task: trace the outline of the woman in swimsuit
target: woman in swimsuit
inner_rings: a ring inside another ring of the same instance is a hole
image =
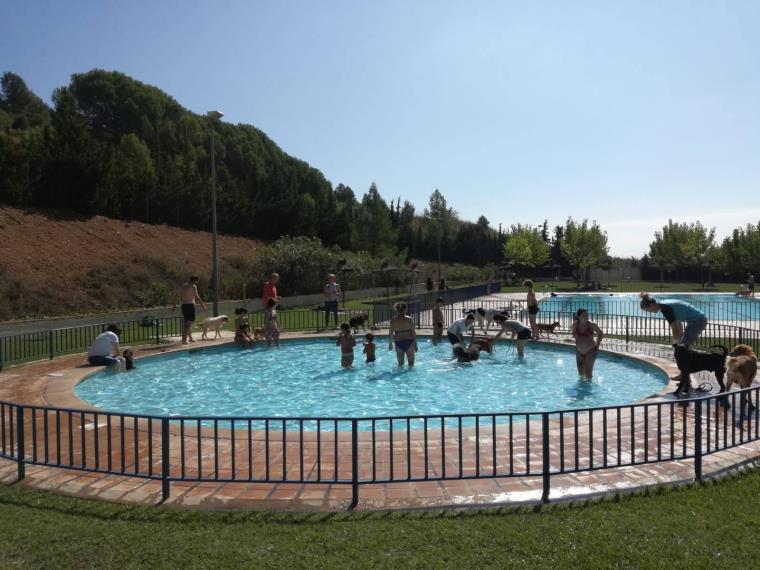
[[[528,287],[527,298],[527,305],[529,318],[530,328],[532,332],[532,340],[539,340],[540,336],[540,332],[537,326],[536,321],[539,310],[538,302],[533,288],[534,284],[532,280],[528,279],[523,282],[523,286]]]
[[[234,342],[246,347],[253,346],[255,342],[255,338],[251,334],[247,310],[243,307],[235,309],[235,314],[238,315],[235,321],[235,335]]]
[[[576,343],[576,362],[579,375],[584,379],[590,381],[592,378],[593,369],[598,351],[603,338],[603,333],[599,327],[594,323],[588,320],[588,313],[586,309],[579,309],[574,316],[574,323],[572,329],[572,335],[575,339]]]
[[[414,365],[415,357],[415,353],[418,349],[416,339],[415,324],[412,318],[406,314],[406,303],[400,302],[393,305],[396,313],[389,323],[389,345],[388,350],[392,350],[395,343],[396,354],[399,366],[403,366],[405,355],[410,368]]]
[[[267,342],[267,347],[271,347],[272,341],[279,348],[279,342],[280,332],[277,318],[276,307],[276,302],[274,298],[270,298],[267,304],[267,308],[265,311],[265,318],[264,335]]]
[[[438,297],[435,302],[432,310],[433,330],[433,343],[438,344],[442,338],[444,327],[444,316],[442,308],[444,306],[445,302],[442,297]]]
[[[351,333],[351,329],[349,323],[344,323],[339,326],[341,330],[335,344],[341,348],[341,366],[344,368],[349,368],[352,366],[354,359],[354,352],[353,350],[356,345],[356,341]]]
[[[506,315],[502,314],[498,314],[494,316],[494,322],[501,327],[500,332],[494,337],[493,341],[495,341],[503,334],[510,331],[512,339],[517,339],[517,352],[519,357],[524,357],[524,351],[525,347],[532,337],[532,332],[530,327],[519,321],[507,319]]]

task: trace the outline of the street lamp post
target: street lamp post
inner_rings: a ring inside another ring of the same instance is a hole
[[[223,117],[223,113],[216,110],[208,112],[206,116],[209,118],[211,131],[210,144],[212,183],[212,249],[213,279],[213,314],[216,318],[219,314],[218,308],[220,283],[219,274],[218,243],[217,218],[216,189],[215,148],[215,123]]]

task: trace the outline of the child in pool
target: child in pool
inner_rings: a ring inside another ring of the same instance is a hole
[[[341,330],[335,344],[341,348],[341,366],[344,368],[349,368],[353,365],[354,355],[353,350],[356,345],[356,341],[351,332],[351,329],[348,323],[343,323],[340,327]]]
[[[444,317],[442,308],[445,303],[444,298],[438,297],[435,302],[432,310],[433,332],[433,336],[432,340],[434,344],[438,344],[442,337],[444,329]]]
[[[267,301],[267,306],[265,312],[265,320],[264,335],[267,342],[267,347],[271,346],[273,341],[278,348],[279,346],[279,338],[280,334],[276,310],[276,302],[272,297]]]
[[[376,346],[374,342],[374,333],[365,333],[366,344],[365,342],[363,352],[366,356],[366,363],[375,362],[376,359],[375,354],[375,350]]]
[[[242,307],[234,309],[237,316],[235,320],[235,335],[234,342],[245,347],[253,346],[255,342],[255,339],[251,333],[247,309]]]

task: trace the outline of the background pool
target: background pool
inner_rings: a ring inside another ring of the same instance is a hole
[[[248,350],[224,348],[178,353],[138,361],[136,370],[120,374],[102,370],[75,387],[76,396],[108,411],[194,416],[349,417],[456,413],[529,412],[630,403],[659,391],[668,380],[661,371],[652,366],[613,355],[599,355],[592,384],[578,379],[573,348],[536,344],[527,346],[525,359],[517,359],[511,343],[499,343],[496,353],[471,364],[459,364],[451,360],[451,350],[448,343],[435,346],[427,339],[420,339],[417,367],[398,369],[393,352],[386,352],[387,344],[380,338],[377,363],[365,365],[359,348],[356,352],[357,360],[353,369],[344,370],[339,367],[339,351],[331,340],[286,341],[280,349],[255,348]]]
[[[614,314],[636,316],[653,316],[641,310],[639,304],[640,299],[638,294],[560,294],[555,297],[550,297],[541,301],[541,305],[548,310],[564,312],[574,312],[580,308],[586,308],[590,313],[601,314]],[[748,321],[760,319],[760,299],[744,298],[737,297],[732,294],[673,294],[665,293],[659,294],[654,291],[650,293],[656,298],[678,299],[689,303],[700,309],[711,321]]]

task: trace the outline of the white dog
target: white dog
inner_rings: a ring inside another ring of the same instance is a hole
[[[473,310],[464,310],[464,314],[473,314],[476,322],[484,334],[488,332],[491,324],[494,323],[494,316],[499,315],[503,315],[509,318],[511,313],[504,309],[488,309],[478,308]]]
[[[207,318],[202,322],[196,326],[203,328],[202,339],[209,340],[207,335],[209,330],[213,330],[215,334],[214,339],[221,338],[221,329],[224,323],[225,323],[229,320],[227,315],[218,315],[220,316]]]

